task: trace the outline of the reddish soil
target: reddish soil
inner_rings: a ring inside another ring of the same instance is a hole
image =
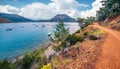
[[[94,24],[90,26],[93,28],[98,28],[105,31],[107,34],[107,36],[105,35],[106,38],[104,39],[103,37],[102,39],[93,41],[94,40],[85,40],[84,42],[76,44],[75,46],[71,46],[68,50],[69,51],[63,52],[58,56],[59,61],[61,62],[59,66],[58,65],[57,69],[120,69],[120,32],[110,29],[103,27],[98,25],[98,23],[94,23]],[[69,59],[68,58],[73,60],[66,64],[63,63],[65,59]]]
[[[120,69],[120,32],[110,29],[105,28],[100,26],[96,23],[93,23],[95,24],[91,26],[93,26],[100,29],[105,30],[103,31],[107,32],[107,39],[106,37],[104,44],[103,42],[102,49],[101,56],[99,56],[99,58],[97,59],[99,59],[96,64],[95,67],[95,69]]]
[[[97,58],[100,54],[101,50],[100,46],[103,42],[103,40],[98,40],[92,41],[94,40],[87,40],[89,39],[85,40],[85,41],[81,43],[77,43],[76,45],[69,47],[68,51],[64,52],[61,53],[58,57],[59,61],[61,62],[59,66],[58,65],[57,69],[92,69],[96,67],[94,66],[97,60]],[[72,59],[72,61],[66,64],[62,63],[66,60],[64,59]]]

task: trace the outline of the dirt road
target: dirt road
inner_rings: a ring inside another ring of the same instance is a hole
[[[108,33],[106,34],[108,35],[103,45],[102,46],[102,52],[100,57],[99,58],[99,59],[96,64],[95,69],[120,69],[120,32],[110,29],[109,29],[99,26],[96,22],[93,26],[103,30]]]

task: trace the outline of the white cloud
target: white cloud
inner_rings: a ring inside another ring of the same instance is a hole
[[[8,13],[13,14],[17,14],[23,16],[27,18],[36,19],[48,19],[56,15],[57,14],[66,14],[70,16],[75,18],[80,17],[84,17],[84,18],[88,16],[95,16],[96,12],[96,10],[98,10],[101,5],[100,0],[96,0],[96,1],[92,3],[92,6],[93,8],[89,10],[83,11],[78,10],[78,8],[82,7],[83,8],[89,6],[85,4],[82,4],[78,2],[75,0],[50,0],[52,1],[48,4],[45,4],[36,2],[36,3],[29,4],[21,8],[17,8],[9,5],[4,6],[0,5],[0,12]]]
[[[21,12],[18,14],[24,16],[28,18],[34,19],[38,19],[42,18],[43,19],[51,17],[49,16],[53,14],[52,9],[48,8],[50,7],[46,5],[41,3],[33,3],[31,4],[26,6],[22,8],[21,7]]]
[[[51,0],[51,3],[47,4],[48,5],[41,3],[33,3],[29,5],[24,6],[26,7],[21,8],[21,13],[18,14],[24,16],[25,16],[25,17],[34,19],[38,19],[42,18],[43,19],[48,19],[56,15],[57,14],[67,14],[73,17],[76,15],[75,12],[79,12],[77,10],[78,7],[87,7],[88,5],[78,3],[77,1],[73,0]]]
[[[80,12],[80,17],[84,18],[92,16],[95,17],[96,15],[96,11],[98,11],[101,6],[102,8],[102,4],[99,2],[103,0],[96,0],[96,1],[92,3],[92,9],[83,11]]]
[[[77,9],[79,7],[87,7],[88,5],[78,3],[76,0],[50,0],[53,2],[51,3],[47,6],[51,6],[58,10],[62,10],[71,9]]]
[[[18,14],[20,11],[21,10],[17,8],[9,5],[4,6],[0,5],[0,12],[8,13],[13,14]]]

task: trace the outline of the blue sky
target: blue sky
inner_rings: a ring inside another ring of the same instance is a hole
[[[95,7],[98,3],[98,7],[99,9],[100,5],[99,1],[102,1],[100,0],[0,0],[0,12],[3,12],[8,13],[21,15],[28,18],[35,19],[44,19],[46,18],[47,20],[47,16],[49,19],[51,17],[49,16],[54,17],[52,16],[60,13],[65,14],[67,14],[72,17],[77,18],[78,13],[80,13],[79,16],[81,15],[81,17],[84,13],[82,12],[92,12],[92,10],[93,8],[96,12],[96,8]],[[31,14],[31,16],[25,15],[26,12],[23,11],[27,11],[29,9],[33,10],[34,14]],[[48,14],[48,16],[47,15],[43,15],[44,12],[45,14],[49,12],[52,8],[54,11],[50,14],[52,15]],[[34,15],[38,15],[38,14],[42,16],[41,18],[37,16],[35,18]],[[48,10],[48,11],[45,9],[46,7]],[[60,12],[60,11],[64,11],[65,12]],[[44,8],[41,7],[45,6],[44,7]],[[4,8],[6,9],[1,9]],[[95,5],[93,5],[94,3]],[[62,4],[64,5],[61,5]]]
[[[52,1],[48,0],[0,0],[0,5],[7,5],[7,4],[18,7],[23,7],[25,5],[30,4],[34,2],[40,2],[46,4],[50,3]],[[77,2],[85,4],[90,4],[88,5],[92,4],[92,2],[96,1],[94,0],[76,0]]]
[[[34,2],[40,2],[46,4],[47,4],[51,1],[49,0],[0,0],[0,4],[3,5],[7,5],[7,4],[18,7],[22,7],[28,4],[30,4]]]
[[[46,4],[48,4],[52,1],[48,0],[0,0],[0,5],[9,5],[14,6],[20,8],[28,4],[30,4],[34,2],[40,2]],[[81,8],[78,10],[83,10],[90,9],[93,7],[91,6],[92,2],[96,1],[94,0],[75,0],[80,3],[87,4],[90,6],[86,8]]]

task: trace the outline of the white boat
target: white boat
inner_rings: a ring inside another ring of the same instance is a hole
[[[49,34],[48,32],[48,36],[51,36],[52,35],[51,31]]]

